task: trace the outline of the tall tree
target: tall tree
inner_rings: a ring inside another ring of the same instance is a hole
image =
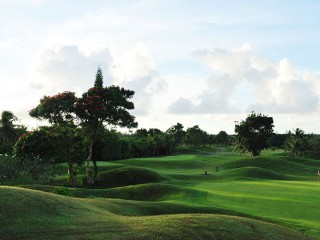
[[[103,87],[101,68],[100,70],[99,67],[96,76],[95,87],[91,88],[80,97],[76,104],[76,113],[81,121],[81,124],[85,130],[88,136],[88,147],[89,151],[86,163],[86,170],[87,182],[91,184],[97,181],[97,166],[94,160],[94,175],[92,180],[90,172],[90,162],[92,158],[92,153],[93,145],[98,135],[99,130],[103,128],[106,125],[111,125],[130,128],[137,127],[137,123],[135,121],[135,117],[131,115],[128,111],[134,109],[134,105],[132,101],[130,101],[134,94],[134,91],[128,90],[115,86]]]
[[[95,80],[94,85],[95,88],[102,88],[103,86],[103,78],[102,71],[100,67],[98,67]]]
[[[237,141],[242,153],[245,149],[253,155],[251,156],[259,156],[262,149],[268,148],[268,143],[267,141],[273,132],[273,118],[261,114],[261,113],[257,114],[253,112],[247,116],[246,120],[242,120],[240,123],[236,122],[235,128],[235,132],[238,134],[236,143]]]
[[[12,112],[8,111],[3,111],[1,115],[0,125],[1,141],[1,142],[6,143],[14,142],[17,138],[17,133],[16,135],[15,129],[14,122],[18,120],[17,118]]]

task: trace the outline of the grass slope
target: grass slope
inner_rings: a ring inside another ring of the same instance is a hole
[[[133,185],[144,183],[155,182],[159,182],[163,180],[166,180],[166,178],[154,171],[149,170],[144,168],[134,167],[121,167],[119,168],[111,169],[106,171],[100,172],[98,176],[98,186],[101,187],[115,187]]]
[[[42,239],[218,239],[230,240],[235,239],[240,240],[244,239],[275,240],[282,239],[299,240],[308,238],[297,232],[272,224],[245,218],[221,215],[205,214],[180,214],[140,217],[126,216],[115,214],[110,211],[116,205],[127,205],[127,202],[122,200],[94,199],[80,199],[32,190],[12,187],[0,187],[0,197],[1,207],[0,224],[1,239],[35,239],[40,237]],[[14,206],[11,204],[15,202]]]
[[[0,219],[5,238],[12,236],[32,239],[38,231],[42,238],[59,238],[60,232],[67,239],[219,239],[308,239],[305,235],[268,223],[264,223],[256,219],[275,223],[295,229],[310,236],[320,238],[320,207],[320,186],[317,182],[316,171],[320,166],[320,161],[306,158],[289,158],[283,155],[281,151],[264,151],[261,157],[240,156],[226,148],[212,149],[205,149],[195,152],[185,151],[181,154],[152,158],[140,158],[108,162],[98,162],[99,170],[99,188],[71,188],[60,186],[66,183],[66,176],[58,176],[51,185],[37,185],[24,178],[15,180],[8,184],[41,191],[25,190],[18,188],[0,188],[0,202],[7,202],[1,208]],[[79,176],[83,176],[85,170],[81,168]],[[14,215],[9,211],[14,208]],[[209,175],[203,175],[206,170]],[[28,201],[24,202],[24,195]],[[219,165],[219,171],[215,170]]]

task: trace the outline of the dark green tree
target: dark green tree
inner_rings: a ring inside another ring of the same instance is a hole
[[[42,128],[22,135],[19,139],[15,146],[15,154],[19,159],[19,164],[24,171],[36,182],[45,182],[51,180],[55,175],[55,145],[59,140],[54,136],[48,133],[46,128]]]
[[[196,125],[192,127],[187,129],[185,137],[185,140],[186,144],[190,145],[194,148],[200,145],[202,145],[206,144],[207,140],[207,133],[204,131],[200,129],[198,125]]]
[[[5,154],[3,154],[0,158],[0,184],[6,183],[5,182],[9,179],[11,179],[17,177],[21,174],[21,168],[20,168],[17,160],[15,157]]]
[[[229,143],[229,138],[228,134],[224,131],[221,131],[216,135],[215,140],[217,144],[223,144],[225,145]]]
[[[283,148],[287,137],[287,134],[283,134],[273,133],[268,140],[268,143],[271,147],[276,148]]]
[[[135,135],[139,137],[147,137],[148,135],[148,130],[143,128],[139,129],[138,129],[135,131]]]
[[[166,132],[167,134],[172,135],[174,139],[174,143],[175,147],[181,144],[184,138],[186,133],[183,129],[184,129],[184,127],[181,123],[177,123],[169,128]]]
[[[103,78],[102,71],[100,67],[99,66],[97,71],[95,80],[94,85],[95,88],[102,88],[103,86]]]
[[[92,153],[93,145],[98,136],[99,130],[103,129],[105,125],[109,125],[132,128],[137,127],[137,123],[135,121],[135,117],[131,115],[128,111],[134,109],[134,105],[131,100],[134,94],[134,91],[124,89],[117,86],[102,87],[101,81],[102,77],[101,69],[98,69],[95,83],[96,87],[91,88],[80,97],[76,104],[76,113],[81,122],[81,125],[85,130],[88,137],[88,147],[89,151],[86,163],[86,175],[88,184],[96,183],[98,170],[95,160],[94,163],[94,175],[92,179],[91,175],[90,162],[92,159]]]
[[[10,111],[3,111],[1,115],[0,124],[0,154],[11,154],[13,150],[13,147],[16,142],[17,141],[19,136],[27,132],[26,127],[22,125],[18,125],[14,123],[19,119]]]
[[[267,141],[273,132],[273,118],[261,114],[261,113],[257,114],[253,112],[248,115],[246,119],[240,122],[236,122],[235,127],[235,131],[238,135],[237,136],[237,141],[235,142],[241,143],[241,153],[245,149],[253,155],[251,156],[259,156],[261,151],[269,146]],[[235,148],[238,149],[240,146]]]
[[[15,131],[15,127],[14,122],[18,120],[17,118],[12,112],[8,111],[3,111],[1,115],[0,125],[1,137],[1,142],[6,143],[14,142],[16,140],[17,136],[16,132]]]

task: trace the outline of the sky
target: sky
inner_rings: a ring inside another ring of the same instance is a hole
[[[275,132],[284,133],[295,128],[300,128],[309,133],[320,133],[320,14],[320,0],[268,0],[264,1],[244,0],[201,0],[197,1],[177,0],[119,0],[115,1],[99,0],[0,0],[0,111],[7,110],[12,111],[19,119],[19,123],[34,128],[44,124],[28,116],[28,111],[36,106],[44,95],[52,95],[65,91],[73,91],[79,96],[93,85],[98,66],[102,68],[105,86],[116,85],[135,91],[133,101],[136,107],[131,113],[135,116],[140,128],[158,128],[164,131],[178,122],[183,124],[186,128],[196,125],[209,133],[216,134],[220,131],[225,131],[230,134],[234,133],[234,122],[244,120],[251,111],[274,117]]]

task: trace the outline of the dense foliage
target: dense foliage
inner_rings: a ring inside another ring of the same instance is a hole
[[[273,132],[273,118],[261,114],[257,114],[253,112],[247,116],[247,118],[239,123],[236,122],[235,128],[235,132],[238,134],[235,140],[234,144],[236,150],[240,151],[240,153],[244,153],[246,151],[250,152],[254,156],[259,156],[262,149],[266,149],[269,145],[268,144],[268,140]]]
[[[12,156],[5,154],[0,154],[0,184],[2,184],[8,180],[19,176],[21,173],[21,171],[18,163],[16,158]]]
[[[16,144],[15,149],[15,154],[19,159],[19,164],[22,168],[34,181],[41,182],[45,182],[51,180],[55,175],[55,156],[56,158],[55,150],[55,146],[59,139],[55,136],[49,133],[45,128],[41,128],[32,132],[29,132],[21,136]]]
[[[20,135],[27,132],[26,127],[22,125],[18,125],[14,123],[19,119],[10,111],[3,111],[1,115],[0,124],[0,154],[12,154],[13,148],[14,145]]]

